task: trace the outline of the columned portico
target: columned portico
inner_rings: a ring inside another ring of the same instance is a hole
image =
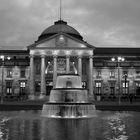
[[[53,86],[54,88],[56,84],[57,72],[57,56],[55,54],[53,57]]]
[[[61,74],[67,74],[75,72],[75,68],[77,67],[76,71],[77,71],[81,78],[82,78],[83,75],[82,70],[82,61],[86,59],[84,58],[88,58],[88,67],[87,69],[88,79],[86,79],[83,77],[86,81],[88,86],[90,96],[91,95],[93,95],[93,56],[93,50],[89,49],[78,49],[78,48],[71,50],[73,49],[52,49],[48,48],[50,49],[43,49],[45,50],[40,49],[36,49],[31,51],[32,57],[31,55],[30,62],[31,69],[30,72],[30,83],[31,81],[30,91],[31,95],[35,95],[35,79],[34,79],[36,76],[36,81],[38,80],[37,78],[38,76],[36,75],[35,77],[34,73],[34,69],[37,69],[35,68],[34,67],[34,57],[40,57],[41,59],[41,64],[40,85],[40,97],[46,95],[46,80],[48,80],[44,77],[46,77],[45,73],[46,67],[46,60],[54,58],[53,59],[52,63],[52,69],[50,66],[50,74],[53,74],[52,81],[47,81],[48,83],[51,82],[53,83],[53,87],[55,87],[56,83],[57,73],[58,75],[60,71]],[[73,58],[76,63],[76,67],[72,68],[74,69],[72,72],[70,60],[73,60]],[[60,62],[58,58],[60,57],[63,57],[64,61]],[[49,75],[49,71],[48,69],[48,73]],[[37,92],[36,96],[38,94]],[[74,59],[76,58],[77,60]],[[58,60],[58,65],[57,63]]]
[[[41,55],[41,93],[40,97],[41,99],[44,95],[45,97],[46,91],[46,87],[45,74],[45,67],[46,69],[45,60],[45,55]]]
[[[34,88],[35,83],[34,70],[34,55],[30,55],[30,94],[29,98],[32,99],[34,99],[35,95],[34,96],[35,92],[35,86]]]

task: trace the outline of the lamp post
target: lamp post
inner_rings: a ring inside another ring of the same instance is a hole
[[[10,60],[10,57],[6,57],[4,55],[1,55],[0,58],[2,61],[2,67],[1,65],[2,71],[2,80],[1,84],[2,82],[1,87],[1,98],[0,102],[2,105],[3,101],[3,86],[4,72],[4,62],[5,58],[8,58],[6,59]]]
[[[123,57],[119,56],[117,58],[113,57],[111,60],[115,62],[117,62],[118,78],[118,101],[120,105],[121,101],[121,93],[120,88],[121,90],[120,83],[120,62],[126,61],[125,60]]]

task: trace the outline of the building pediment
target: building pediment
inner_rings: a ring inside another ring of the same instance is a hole
[[[46,49],[50,48],[54,48],[58,49],[59,48],[63,49],[64,47],[64,49],[67,48],[74,48],[72,49],[81,48],[89,48],[89,47],[86,42],[82,41],[70,36],[71,35],[68,35],[64,33],[60,33],[51,37],[35,43],[35,44],[30,47],[35,49],[36,47],[37,49],[42,48],[40,49],[45,48],[43,49],[47,48]]]

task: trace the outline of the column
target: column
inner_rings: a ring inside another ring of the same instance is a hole
[[[30,93],[29,97],[30,99],[34,99],[35,97],[35,84],[34,71],[34,57],[32,54],[30,57],[30,86],[29,84],[30,88]]]
[[[46,94],[46,87],[45,74],[45,66],[46,68],[45,63],[45,55],[42,55],[41,58],[41,93],[40,98],[43,98]]]
[[[68,74],[70,71],[70,56],[68,54],[66,57],[66,73]]]
[[[93,93],[93,57],[91,55],[89,58],[89,94],[94,96]]]
[[[54,88],[56,84],[57,72],[57,56],[55,56],[57,55],[53,56],[53,88]]]
[[[78,73],[80,76],[82,81],[82,57],[80,56],[78,56]]]

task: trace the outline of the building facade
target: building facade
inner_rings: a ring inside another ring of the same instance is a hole
[[[83,88],[88,89],[89,95],[93,96],[95,99],[100,100],[101,95],[104,98],[112,96],[123,96],[128,95],[131,93],[135,95],[139,95],[140,87],[140,48],[98,48],[87,43],[83,39],[79,32],[62,20],[58,20],[51,26],[44,30],[37,40],[31,45],[27,46],[27,50],[0,50],[0,54],[1,58],[0,63],[0,89],[1,95],[8,98],[10,96],[25,96],[32,99],[37,98],[42,98],[45,96],[50,94],[50,91],[55,85],[57,75],[64,74],[79,74],[82,79]],[[119,60],[120,56],[123,61]]]

